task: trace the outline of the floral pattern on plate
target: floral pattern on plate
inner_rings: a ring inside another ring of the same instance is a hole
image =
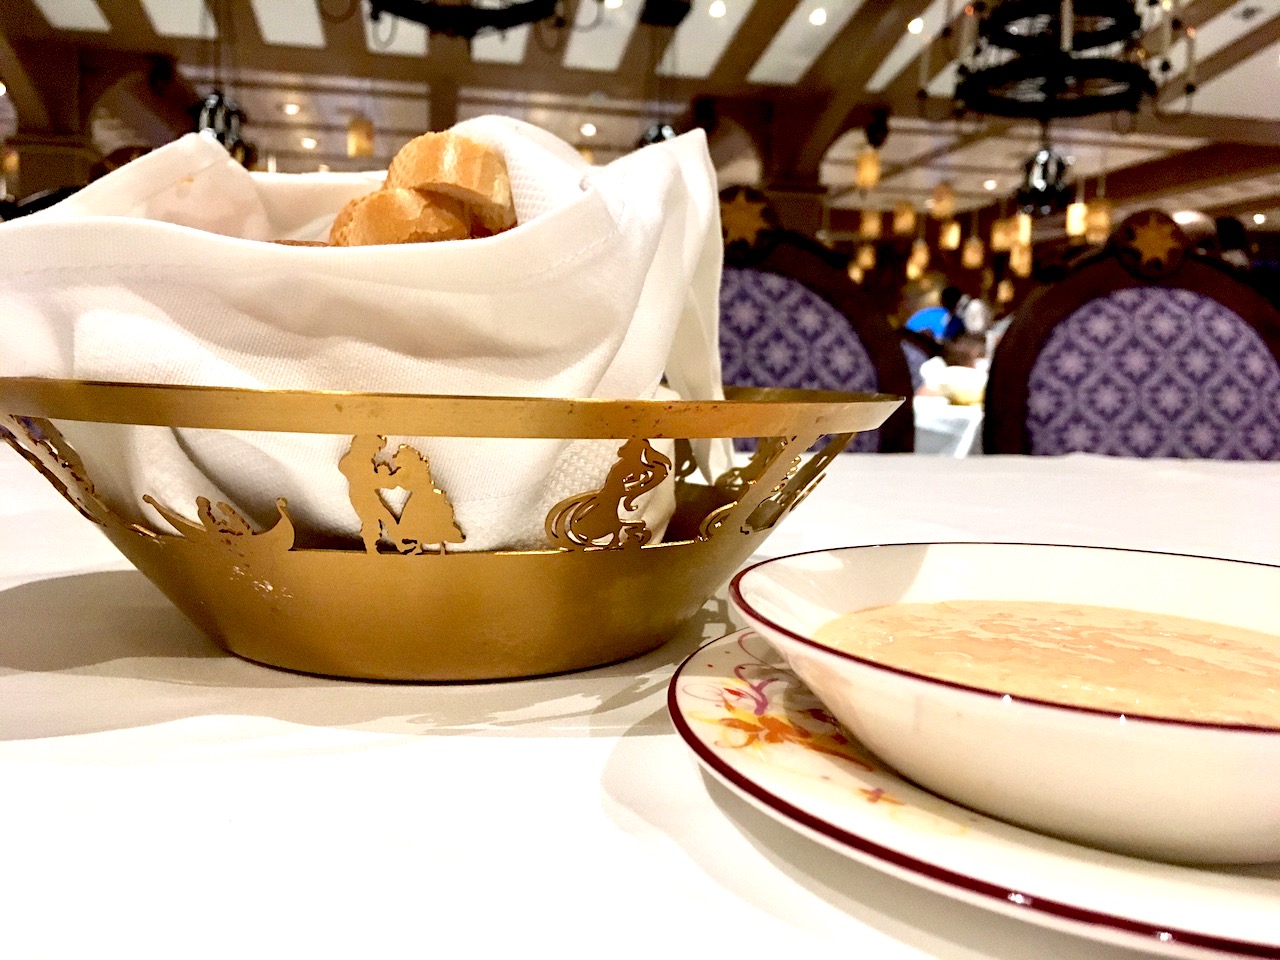
[[[939,893],[1049,927],[1166,956],[1194,960],[1229,957],[1280,957],[1280,865],[1210,868],[1158,863],[1084,847],[997,821],[951,803],[904,780],[845,732],[763,638],[745,629],[706,645],[689,657],[671,680],[667,702],[676,730],[706,770],[771,817],[838,852]]]

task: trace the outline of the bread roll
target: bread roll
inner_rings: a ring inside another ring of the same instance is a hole
[[[391,162],[386,180],[387,189],[405,188],[449,196],[465,202],[477,223],[477,235],[498,233],[515,225],[516,219],[505,161],[498,153],[476,142],[449,132],[423,134],[404,146]]]
[[[352,200],[340,211],[331,228],[330,243],[341,246],[355,246],[466,239],[470,236],[469,214],[464,204],[454,197],[401,188],[387,188]]]

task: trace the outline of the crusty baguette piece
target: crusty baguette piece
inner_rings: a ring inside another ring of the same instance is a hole
[[[446,131],[421,135],[408,143],[399,151],[390,164],[385,185],[388,189],[405,188],[455,197],[468,205],[481,230],[476,231],[480,235],[500,232],[514,226],[516,222],[509,177],[505,162],[498,153],[472,140]]]
[[[355,246],[466,239],[470,236],[469,214],[463,202],[454,197],[401,188],[388,188],[349,201],[338,214],[330,230],[330,243],[340,246]]]

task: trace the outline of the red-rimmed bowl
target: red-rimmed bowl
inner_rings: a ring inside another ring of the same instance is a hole
[[[1280,728],[1268,724],[1211,722],[1175,715],[1079,707],[1050,696],[1039,698],[943,680],[842,651],[813,639],[819,628],[842,614],[890,604],[971,599],[1011,601],[1040,600],[1114,607],[1181,616],[1271,633],[1280,630],[1280,566],[1122,549],[1022,544],[955,543],[870,546],[818,551],[771,559],[741,571],[730,585],[731,600],[747,621],[775,646],[794,670],[852,734],[900,773],[944,797],[1017,824],[1082,843],[1151,858],[1192,863],[1255,863],[1280,861]]]

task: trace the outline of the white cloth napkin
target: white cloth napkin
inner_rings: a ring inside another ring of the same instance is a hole
[[[322,239],[342,203],[376,188],[383,174],[266,174],[246,172],[213,140],[190,134],[110,174],[42,214],[0,225],[0,315],[4,337],[0,375],[265,388],[605,398],[654,398],[663,375],[681,396],[695,400],[721,396],[717,330],[721,242],[714,174],[700,130],[632,153],[605,167],[591,167],[569,145],[534,126],[505,117],[481,117],[453,129],[502,152],[509,168],[519,226],[495,237],[465,241],[354,248],[312,248],[263,243],[273,239]],[[337,464],[350,437],[217,431],[62,423],[104,497],[129,518],[164,528],[143,494],[192,517],[198,495],[229,502],[262,526],[275,521],[275,497],[286,496],[296,525],[358,539],[359,523]],[[599,486],[619,444],[608,442],[396,438],[411,441],[430,457],[435,483],[448,493],[467,541],[459,550],[543,546],[545,512],[561,498]]]

